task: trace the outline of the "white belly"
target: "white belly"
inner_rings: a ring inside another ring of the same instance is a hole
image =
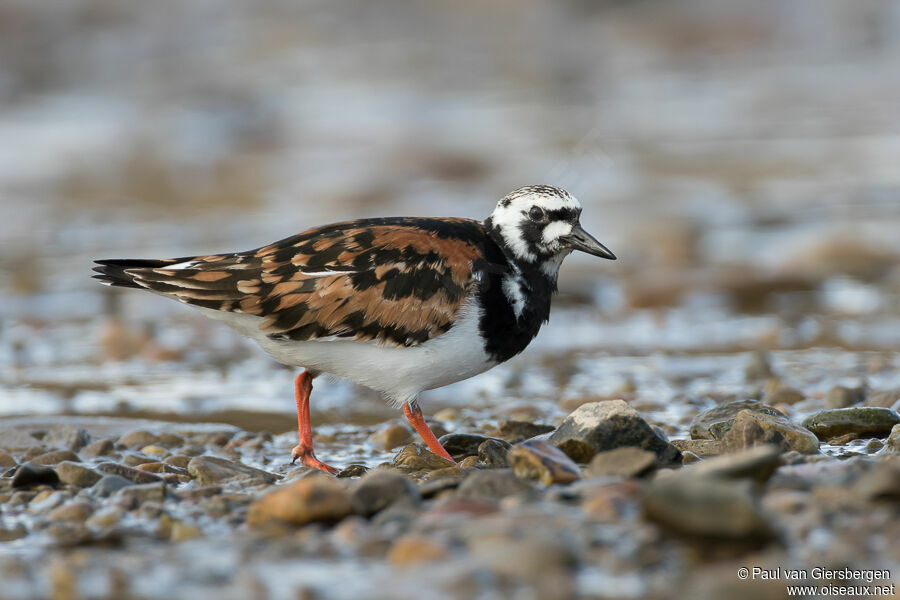
[[[407,348],[384,347],[372,342],[359,342],[337,337],[308,341],[290,341],[272,340],[259,330],[260,317],[199,308],[207,316],[224,322],[258,342],[267,353],[283,364],[298,366],[342,377],[380,392],[398,405],[425,390],[436,388],[468,378],[488,370],[497,364],[485,353],[478,326],[480,314],[476,304],[468,301],[460,311],[457,322],[449,331],[420,345]]]

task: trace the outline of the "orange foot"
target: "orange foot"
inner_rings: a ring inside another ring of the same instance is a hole
[[[302,445],[298,445],[292,449],[292,463],[296,462],[298,458],[301,459],[301,463],[306,466],[312,467],[323,471],[332,475],[338,474],[338,469],[320,461],[316,458],[312,448]]]

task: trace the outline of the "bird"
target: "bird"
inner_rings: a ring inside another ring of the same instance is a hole
[[[614,261],[617,256],[580,226],[581,203],[566,190],[548,184],[517,188],[502,198],[485,221],[451,217],[388,217],[351,220],[317,227],[250,251],[163,259],[96,259],[93,277],[107,285],[143,289],[184,303],[248,336],[278,362],[303,369],[294,381],[299,443],[291,452],[292,461],[333,474],[339,471],[315,456],[309,408],[313,380],[322,373],[348,379],[378,392],[402,412],[432,452],[453,461],[426,422],[418,400],[420,393],[478,375],[522,352],[548,320],[562,260],[574,250]]]

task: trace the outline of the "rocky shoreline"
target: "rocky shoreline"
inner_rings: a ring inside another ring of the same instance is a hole
[[[688,439],[671,439],[624,400],[584,400],[558,426],[517,420],[502,421],[491,435],[451,431],[441,437],[456,464],[434,455],[389,423],[371,437],[386,448],[399,446],[391,462],[347,465],[337,478],[287,464],[271,434],[247,432],[233,426],[76,417],[6,419],[0,427],[0,560],[5,598],[168,598],[469,597],[496,594],[543,598],[736,597],[777,598],[785,595],[785,581],[738,578],[739,567],[883,568],[896,575],[900,548],[900,418],[883,397],[858,394],[850,406],[822,408],[798,424],[775,399],[792,396],[783,390],[764,398],[727,401],[695,415]],[[855,451],[821,453],[819,443]],[[828,405],[843,403],[840,391],[827,394]]]

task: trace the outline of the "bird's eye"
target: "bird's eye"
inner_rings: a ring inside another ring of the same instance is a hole
[[[531,220],[539,222],[545,220],[545,211],[541,208],[537,206],[533,206],[529,212],[529,217]]]

